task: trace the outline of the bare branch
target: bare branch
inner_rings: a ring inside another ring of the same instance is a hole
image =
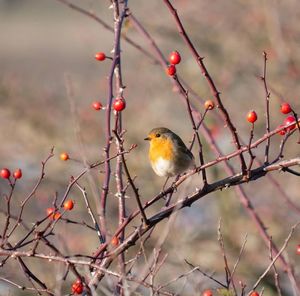
[[[288,244],[288,243],[292,236],[296,228],[300,223],[300,222],[299,222],[292,226],[291,230],[289,234],[285,240],[284,244],[283,245],[279,251],[273,259],[269,265],[266,269],[258,279],[254,285],[253,284],[252,290],[247,294],[250,295],[253,290],[256,289],[259,284],[269,271],[277,260],[281,255],[286,248]]]

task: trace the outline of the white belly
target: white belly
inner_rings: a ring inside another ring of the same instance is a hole
[[[152,164],[152,167],[156,174],[160,176],[173,176],[174,174],[174,166],[171,162],[171,161],[161,158],[160,158],[154,163],[156,164]]]

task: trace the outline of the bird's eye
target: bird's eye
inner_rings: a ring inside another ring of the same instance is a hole
[[[157,137],[157,138],[161,136],[158,132],[155,136]]]

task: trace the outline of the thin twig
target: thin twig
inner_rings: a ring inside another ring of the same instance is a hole
[[[221,230],[221,219],[219,220],[218,233],[218,238],[219,244],[221,249],[225,267],[226,280],[227,284],[227,289],[229,289],[231,283],[236,296],[237,294],[236,288],[235,286],[234,279],[231,273],[229,266],[225,249],[224,241],[223,236]]]
[[[94,20],[101,25],[105,29],[113,33],[114,32],[114,28],[101,19],[101,18],[94,13],[83,8],[67,0],[55,0],[80,13]],[[153,63],[154,63],[158,62],[156,60],[151,54],[130,38],[128,37],[124,34],[122,34],[121,37],[122,38],[129,44],[139,51],[143,54],[151,59]]]
[[[210,279],[219,285],[224,288],[227,288],[227,286],[228,285],[224,284],[210,275],[209,275],[201,270],[199,266],[195,267],[192,263],[188,262],[185,258],[184,260],[189,266],[198,271],[204,276]]]
[[[146,224],[148,224],[148,220],[146,216],[145,212],[142,205],[138,191],[138,189],[135,185],[128,169],[125,158],[123,154],[121,154],[123,166],[125,173],[130,184],[133,190],[136,201],[141,214]],[[121,153],[124,149],[123,146],[123,142],[122,140],[116,131],[114,131],[116,137],[118,141],[120,147],[120,151]]]
[[[275,284],[277,290],[278,296],[282,296],[282,293],[279,281],[279,276],[275,263],[273,265],[274,274],[274,278]],[[272,263],[273,258],[272,245],[272,237],[270,237],[269,252],[269,257]]]
[[[193,114],[193,109],[190,102],[188,94],[188,92],[183,86],[176,75],[175,74],[174,78],[177,84],[180,88],[180,90],[184,95],[186,101],[187,109],[192,126],[193,130],[194,130],[194,134],[197,140],[199,147],[199,154],[200,164],[201,166],[204,165],[203,145],[202,144],[200,136],[195,121]],[[208,185],[207,184],[207,178],[206,171],[204,168],[201,172],[204,186]],[[201,125],[201,120],[200,123]]]
[[[83,196],[86,206],[88,212],[91,218],[98,236],[100,243],[100,244],[104,243],[104,239],[101,233],[101,231],[93,213],[91,209],[89,201],[87,197],[87,194],[85,188],[84,188],[77,182],[75,183],[78,188],[81,192]]]
[[[14,225],[7,236],[8,237],[10,237],[18,227],[19,226],[21,221],[22,221],[22,217],[25,206],[29,200],[33,197],[39,187],[45,176],[45,169],[48,162],[54,155],[54,147],[52,147],[47,157],[41,163],[41,170],[40,175],[35,185],[32,190],[24,199],[21,203],[20,210],[19,215],[18,213],[18,218]]]
[[[235,274],[237,268],[240,261],[246,245],[247,241],[247,234],[246,234],[241,248],[239,254],[239,255],[233,267],[231,274],[231,278],[234,278],[234,274]]]
[[[300,222],[299,222],[294,225],[293,225],[289,234],[285,240],[284,244],[283,245],[279,251],[273,259],[269,265],[266,269],[258,279],[254,285],[253,284],[252,290],[247,294],[250,295],[252,291],[256,289],[259,284],[269,271],[277,260],[281,255],[286,248],[288,244],[288,243],[292,236],[296,228],[300,223]]]
[[[264,60],[263,75],[261,78],[262,82],[263,81],[265,93],[265,107],[266,127],[266,133],[269,133],[270,131],[270,110],[269,105],[270,93],[267,86],[266,78],[267,60],[267,54],[265,51],[263,52]],[[269,160],[270,139],[271,138],[268,138],[266,142],[265,151],[265,164],[268,164]]]
[[[54,295],[54,293],[49,290],[42,289],[36,288],[24,287],[26,286],[20,285],[12,281],[2,277],[0,277],[0,281],[2,281],[13,286],[18,288],[19,289],[23,291],[25,290],[32,291],[36,291],[36,290],[41,293],[49,293],[50,295]]]
[[[250,134],[249,141],[248,145],[250,158],[250,162],[248,166],[247,171],[248,178],[250,177],[249,174],[250,171],[252,167],[253,163],[253,162],[255,158],[254,154],[252,152],[251,148],[251,144],[253,139],[254,133],[254,123],[252,123],[251,128]]]

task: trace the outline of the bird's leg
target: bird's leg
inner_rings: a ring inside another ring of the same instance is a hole
[[[177,191],[176,183],[180,177],[180,175],[177,175],[175,179],[172,183],[171,187],[173,188],[172,192],[170,193],[165,204],[165,207],[168,207],[170,203],[173,193]]]
[[[166,178],[168,179],[166,179],[161,191],[160,194],[163,194],[165,190],[167,183],[169,179],[169,177]],[[165,201],[166,197],[165,196],[162,197]]]
[[[167,177],[167,178],[163,186],[162,192],[163,191],[164,191],[166,186],[169,179],[169,177]]]

